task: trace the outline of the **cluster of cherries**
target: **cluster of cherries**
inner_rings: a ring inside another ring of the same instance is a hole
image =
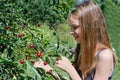
[[[38,51],[36,54],[36,55],[39,59],[42,55],[42,52]],[[20,32],[17,36],[19,37],[17,38],[22,38],[23,34],[21,33]],[[23,60],[22,58],[20,61],[20,64],[24,64],[25,62],[24,58]],[[4,28],[7,30],[11,29],[10,28],[10,26],[5,26]],[[34,49],[34,45],[32,44],[30,44],[29,47],[30,48],[32,49],[33,47]],[[47,65],[47,62],[42,63],[45,65]],[[38,27],[42,25],[41,24],[37,24]],[[30,60],[30,56],[28,56],[27,59]],[[33,65],[35,62],[36,61],[32,61]]]
[[[39,59],[42,55],[42,52],[38,51],[36,54],[36,55]],[[24,58],[23,60],[22,58],[20,61],[20,64],[24,64],[25,62]],[[32,44],[28,47],[33,48],[33,45]],[[45,65],[47,65],[47,62],[42,63]],[[28,56],[27,59],[30,59],[30,56]],[[33,65],[35,62],[36,61],[32,61]]]

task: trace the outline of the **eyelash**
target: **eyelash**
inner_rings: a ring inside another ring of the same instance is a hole
[[[73,29],[77,29],[79,27],[77,26],[73,26]]]
[[[73,26],[75,25],[71,26],[71,30],[75,30],[80,26]]]

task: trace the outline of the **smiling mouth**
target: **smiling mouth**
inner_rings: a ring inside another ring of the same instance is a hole
[[[73,36],[75,40],[76,39],[79,38],[77,36]]]
[[[74,39],[77,39],[75,36]]]

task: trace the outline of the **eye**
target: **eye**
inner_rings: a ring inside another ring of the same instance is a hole
[[[71,25],[71,31],[74,30],[78,29],[79,27],[79,25]]]
[[[73,29],[76,29],[80,26],[73,26]]]

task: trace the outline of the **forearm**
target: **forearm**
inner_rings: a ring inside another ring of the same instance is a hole
[[[82,80],[76,70],[72,65],[71,68],[67,69],[66,71],[69,75],[71,79],[72,80]],[[53,70],[50,70],[48,73],[52,75],[56,80],[61,80],[57,73]]]
[[[71,78],[71,80],[82,80],[74,67],[73,66],[67,70],[67,72]]]

